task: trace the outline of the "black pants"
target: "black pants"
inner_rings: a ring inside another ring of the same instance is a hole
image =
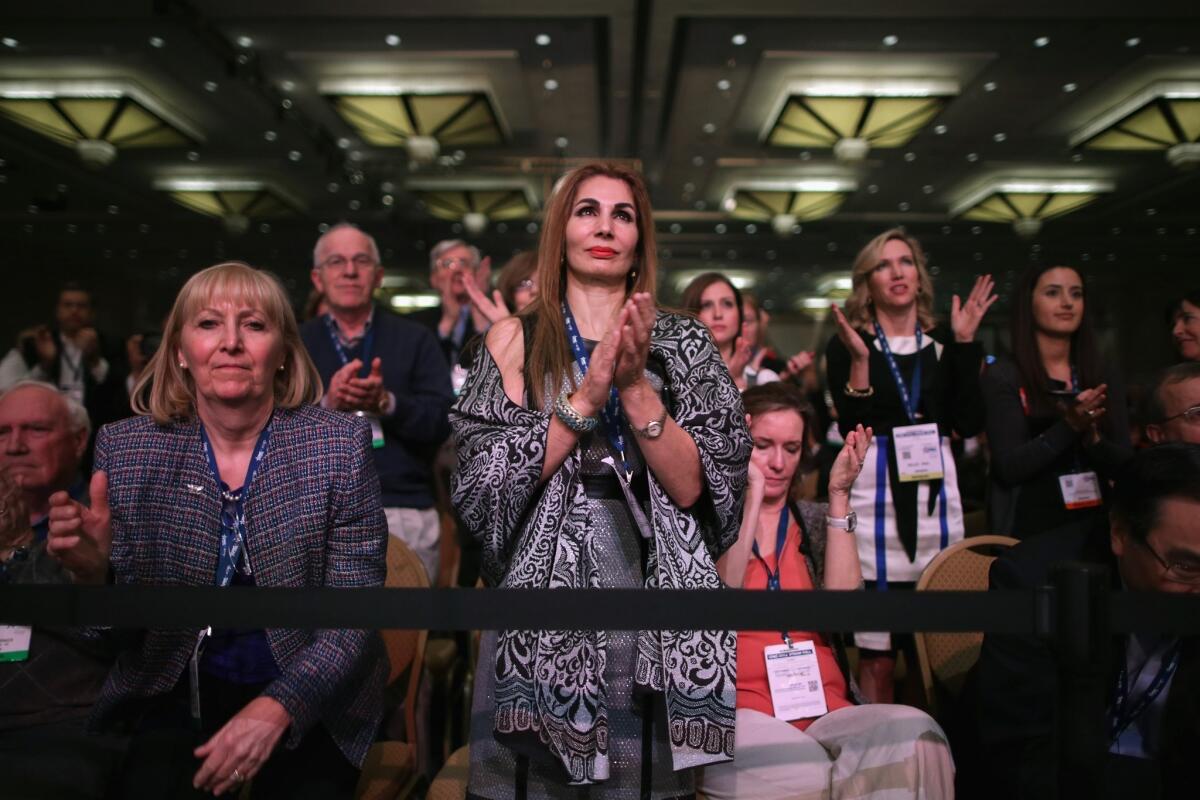
[[[7,800],[99,800],[106,797],[114,775],[122,762],[127,740],[120,736],[93,734],[85,731],[86,718],[76,719],[0,731],[0,796]]]
[[[261,693],[262,685],[238,685],[201,675],[202,722],[198,730],[190,716],[186,676],[171,694],[151,700],[142,713],[129,747],[116,798],[168,798],[172,800],[189,800],[211,796],[192,787],[192,781],[202,762],[193,755],[193,750],[205,742],[230,718]],[[352,798],[360,771],[346,759],[323,726],[318,724],[304,736],[297,748],[287,749],[283,740],[253,779],[251,794],[253,800],[273,799],[324,800],[328,798]]]

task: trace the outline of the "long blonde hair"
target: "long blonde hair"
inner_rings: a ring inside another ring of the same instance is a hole
[[[590,177],[603,176],[623,181],[628,185],[634,201],[639,235],[633,265],[627,279],[626,297],[636,292],[647,292],[655,297],[657,264],[655,237],[649,197],[643,180],[639,174],[623,166],[607,162],[593,162],[566,173],[553,193],[546,208],[537,254],[537,277],[540,295],[518,316],[533,318],[532,335],[526,343],[527,367],[525,382],[535,407],[545,407],[544,382],[548,375],[552,386],[560,386],[565,376],[569,376],[572,357],[567,342],[561,305],[566,283],[566,229],[579,186]]]
[[[917,311],[919,324],[924,331],[937,324],[933,312],[933,284],[927,268],[926,257],[918,241],[902,228],[892,228],[874,237],[859,251],[852,268],[852,291],[845,304],[846,317],[851,326],[866,332],[872,332],[871,325],[875,318],[868,283],[869,276],[878,265],[883,247],[890,241],[901,241],[910,248],[918,275]]]
[[[283,368],[274,375],[274,396],[277,407],[290,408],[317,402],[322,394],[321,377],[301,341],[296,319],[285,290],[275,276],[240,262],[227,262],[204,269],[191,277],[180,291],[164,325],[163,341],[148,363],[132,394],[131,405],[134,413],[152,416],[158,424],[165,425],[175,420],[188,420],[195,414],[195,386],[192,377],[177,361],[184,324],[203,308],[222,302],[243,303],[262,312],[281,336],[285,352]]]

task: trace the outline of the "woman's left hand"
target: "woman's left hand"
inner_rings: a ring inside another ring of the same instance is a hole
[[[845,437],[845,443],[831,468],[828,489],[831,500],[834,496],[847,497],[863,466],[867,451],[873,435],[873,429],[869,427],[865,428],[860,424]]]
[[[995,283],[990,275],[978,276],[970,294],[965,302],[961,302],[957,295],[952,296],[951,313],[951,326],[956,342],[965,343],[973,341],[978,328],[987,310],[999,298],[993,291]]]
[[[619,391],[627,388],[643,380],[648,356],[651,334],[655,320],[655,308],[649,293],[636,293],[627,300],[618,317],[617,324],[622,326],[620,345],[614,370],[613,382]]]
[[[273,698],[260,696],[249,703],[220,728],[206,743],[194,750],[194,755],[204,761],[193,779],[193,788],[219,795],[237,789],[244,782],[251,779],[259,771],[291,724],[291,717],[281,704]]]
[[[512,315],[506,304],[500,291],[495,289],[490,300],[486,295],[472,280],[465,280],[464,286],[472,304],[492,324]]]

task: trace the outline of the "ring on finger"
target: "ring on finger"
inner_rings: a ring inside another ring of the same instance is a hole
[[[241,783],[244,781],[244,777],[241,774],[239,769],[235,768],[231,775],[231,780],[237,783]]]

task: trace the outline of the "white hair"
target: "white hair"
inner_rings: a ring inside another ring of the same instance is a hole
[[[0,402],[12,393],[22,388],[34,388],[43,390],[61,399],[66,409],[66,416],[70,431],[74,433],[83,432],[86,436],[90,436],[91,430],[91,422],[87,411],[84,406],[70,396],[62,392],[52,384],[44,381],[28,378],[17,381],[4,392],[0,392]]]
[[[482,254],[478,248],[461,239],[451,239],[438,242],[430,251],[430,268],[431,272],[435,271],[437,267],[437,262],[443,254],[453,249],[462,248],[468,250],[474,262],[474,266],[478,266],[482,259]]]
[[[338,231],[345,230],[354,230],[361,234],[367,241],[369,253],[375,261],[377,265],[381,265],[380,251],[374,238],[355,224],[347,222],[342,222],[333,226],[320,236],[314,245],[313,258],[313,268],[321,266],[319,254],[321,247],[326,238]]]

